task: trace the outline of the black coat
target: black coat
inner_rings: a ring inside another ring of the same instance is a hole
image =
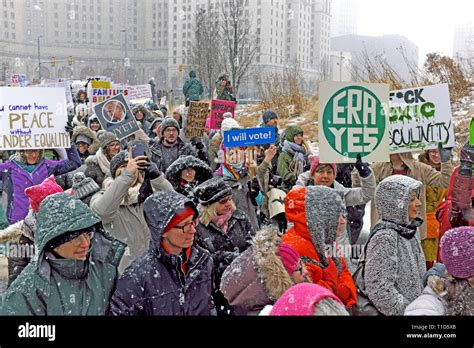
[[[208,252],[193,244],[187,263],[187,272],[183,274],[181,267],[186,258],[185,253],[178,255],[172,255],[165,252],[160,244],[162,232],[177,210],[191,201],[176,192],[156,192],[145,201],[144,206],[145,217],[150,229],[150,249],[143,255],[134,261],[125,271],[119,280],[110,305],[110,315],[131,315],[135,316],[144,315],[152,316],[159,315],[213,315],[213,306],[211,298],[212,270],[212,260]]]
[[[197,226],[196,243],[210,252],[214,262],[214,272],[215,288],[219,288],[221,276],[224,271],[236,257],[250,246],[250,242],[255,234],[255,232],[248,218],[241,210],[237,209],[229,220],[227,233],[224,232],[212,222],[208,226],[204,226],[201,222]]]

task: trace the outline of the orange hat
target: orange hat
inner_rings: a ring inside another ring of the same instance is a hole
[[[188,206],[184,208],[177,211],[164,230],[164,233],[166,233],[188,217],[190,216],[194,216],[196,213],[194,209]]]

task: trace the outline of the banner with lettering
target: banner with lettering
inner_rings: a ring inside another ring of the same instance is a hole
[[[65,97],[64,88],[43,88],[31,87],[27,88],[13,87],[0,87],[0,150],[42,149],[51,148],[70,148],[70,139],[69,134],[65,131],[65,127],[68,120],[67,113],[67,102]]]
[[[361,154],[364,160],[370,162],[389,162],[388,144],[389,138],[388,105],[388,96],[389,88],[387,84],[350,83],[325,81],[320,83],[319,112],[319,131],[320,159],[321,163],[355,163],[357,154]]]
[[[454,126],[452,119],[451,108],[448,83],[429,86],[391,91],[389,94],[390,106],[390,153],[399,153],[423,150],[436,149],[440,141],[444,147],[455,147]]]
[[[236,103],[232,101],[216,100],[212,100],[211,105],[211,126],[210,124],[211,129],[220,129],[223,118],[224,113],[229,112],[233,115],[231,116],[234,117]]]

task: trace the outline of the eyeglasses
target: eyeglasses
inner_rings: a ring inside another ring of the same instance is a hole
[[[168,128],[163,132],[168,133],[174,133],[176,132],[177,134],[178,130],[174,128]]]
[[[197,219],[190,221],[190,222],[183,225],[177,225],[173,227],[182,231],[182,233],[187,233],[191,232],[193,226],[195,229],[198,223],[198,219]]]
[[[84,238],[89,241],[93,238],[94,234],[94,231],[87,231],[89,232],[85,232],[79,235],[75,238],[69,241],[70,243],[79,244],[81,243]]]
[[[232,200],[232,196],[230,196],[228,197],[223,199],[219,201],[218,202],[218,203],[223,205]]]
[[[24,151],[26,152],[25,153],[29,154],[36,153],[40,151],[39,149],[28,149]]]

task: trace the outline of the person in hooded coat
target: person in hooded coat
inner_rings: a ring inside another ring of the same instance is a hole
[[[189,73],[189,78],[185,83],[182,88],[186,103],[186,106],[189,106],[189,102],[192,101],[199,101],[204,91],[203,85],[202,85],[201,81],[196,78],[196,73],[193,69]]]
[[[474,226],[474,208],[472,204],[474,197],[474,184],[472,167],[474,163],[474,146],[466,143],[461,150],[460,155],[460,166],[456,167],[452,175],[448,189],[446,200],[438,206],[436,213],[436,217],[440,224],[439,235],[440,240],[445,232],[452,228],[463,226]],[[440,249],[438,246],[437,261],[442,263]]]
[[[95,114],[94,114],[90,116],[87,121],[87,127],[89,128],[96,133],[100,130],[101,130],[101,125],[98,118]]]
[[[182,156],[175,161],[166,171],[166,177],[176,192],[180,193],[197,203],[197,199],[195,199],[194,192],[193,190],[200,184],[212,178],[213,174],[211,169],[207,164],[193,156]]]
[[[131,159],[131,148],[129,152],[123,151],[112,158],[110,165],[111,177],[104,180],[103,190],[97,193],[91,198],[90,205],[91,209],[100,216],[107,232],[127,244],[127,250],[118,267],[121,273],[134,260],[148,250],[150,235],[149,229],[143,214],[143,203],[147,196],[154,191],[173,191],[172,187],[155,165],[150,165],[146,156],[139,156]]]
[[[271,226],[267,226],[257,232],[251,243],[251,246],[236,258],[232,262],[223,273],[220,285],[220,290],[231,306],[233,315],[257,315],[265,306],[273,304],[284,292],[297,283],[305,281],[305,271],[298,254],[292,247],[281,242],[278,230]]]
[[[346,307],[352,307],[356,301],[356,289],[351,275],[347,268],[344,260],[339,254],[336,239],[339,234],[343,232],[343,227],[345,223],[345,210],[343,200],[340,193],[328,187],[319,185],[304,187],[297,186],[288,193],[285,199],[285,212],[288,222],[295,224],[283,236],[282,241],[294,247],[301,256],[309,275],[313,283],[321,285],[332,291]]]
[[[3,172],[3,193],[6,197],[6,213],[9,223],[12,224],[25,218],[28,212],[29,203],[24,191],[28,187],[42,183],[45,179],[51,175],[59,175],[67,173],[76,169],[81,165],[80,157],[77,151],[76,145],[72,143],[70,148],[66,149],[67,156],[68,160],[55,161],[43,158],[43,150],[37,149],[31,150],[21,150],[10,160],[0,164],[0,172]]]
[[[308,156],[310,152],[309,146],[305,142],[303,138],[303,131],[301,127],[294,125],[290,125],[285,132],[285,139],[283,143],[283,149],[278,158],[277,172],[283,181],[285,191],[289,191],[295,185],[299,175],[310,168],[310,164],[309,166]]]
[[[119,140],[114,133],[110,132],[104,132],[99,136],[100,148],[96,154],[88,157],[85,162],[86,166],[84,172],[87,177],[91,177],[99,186],[102,186],[105,178],[111,176],[110,169],[110,162],[113,157],[121,151],[121,145]]]
[[[110,236],[101,228],[100,218],[91,211],[85,204],[66,193],[57,193],[48,197],[41,203],[37,218],[37,227],[35,237],[35,245],[38,252],[37,258],[29,264],[7,290],[0,315],[64,315],[105,315],[118,277],[117,266],[126,246]]]
[[[148,250],[128,267],[120,278],[110,304],[110,315],[125,316],[193,316],[214,314],[211,294],[212,284],[212,260],[209,253],[194,243],[194,236],[196,232],[196,220],[198,213],[193,202],[177,192],[155,192],[152,196],[148,197],[144,204],[144,215],[151,232],[151,242]]]
[[[354,168],[359,172],[361,183],[361,187],[353,188],[346,188],[336,181],[335,177],[337,173],[336,164],[332,163],[320,163],[319,155],[309,155],[309,161],[311,165],[310,170],[301,174],[298,178],[296,185],[304,186],[315,185],[321,185],[329,187],[341,193],[343,197],[343,201],[346,208],[362,205],[365,206],[365,204],[374,198],[376,186],[374,174],[367,163],[362,162],[362,158],[359,154]],[[348,223],[344,228],[343,233],[340,234],[337,239],[338,244],[343,247],[355,244],[360,235],[352,235]],[[347,255],[344,259],[351,273],[355,271],[356,267],[352,264],[350,255]]]
[[[420,215],[423,219],[426,215],[426,186],[432,186],[442,188],[448,188],[450,179],[453,172],[453,165],[451,161],[451,149],[445,148],[439,148],[441,165],[440,166],[440,172],[430,166],[413,160],[412,153],[409,152],[390,155],[390,162],[372,163],[371,168],[375,177],[376,183],[379,184],[383,179],[395,174],[408,176],[423,183],[420,199],[422,203]],[[371,202],[371,227],[373,227],[379,220],[373,199]],[[357,171],[353,171],[352,179],[353,187],[360,187],[360,178]],[[420,239],[423,240],[427,237],[426,223],[420,227]]]
[[[150,111],[144,106],[144,105],[140,104],[135,106],[132,110],[133,116],[134,114],[135,119],[140,126],[144,133],[148,135],[150,131],[153,118]]]
[[[210,252],[214,262],[214,300],[218,314],[228,314],[228,305],[219,290],[221,276],[225,269],[236,257],[250,246],[250,242],[255,232],[247,216],[240,210],[235,207],[232,196],[232,188],[221,178],[215,177],[197,186],[195,190],[195,195],[199,202],[198,208],[199,214],[199,222],[197,226],[196,243]]]
[[[426,271],[425,259],[420,241],[417,235],[417,229],[424,221],[419,217],[422,207],[420,194],[422,183],[407,176],[401,175],[393,175],[384,179],[377,187],[375,198],[378,215],[380,219],[370,232],[369,241],[366,247],[365,266],[365,286],[368,297],[378,311],[384,315],[390,316],[403,314],[407,306],[421,294],[423,289],[422,278]]]

